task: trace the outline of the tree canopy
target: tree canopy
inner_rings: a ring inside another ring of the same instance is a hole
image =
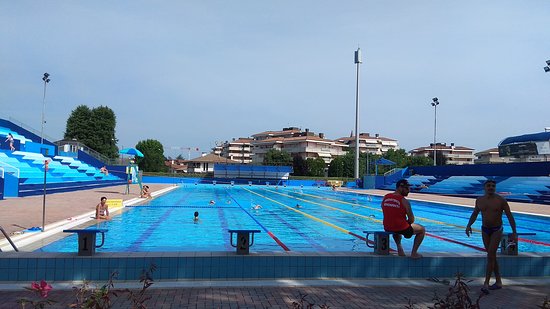
[[[167,168],[164,163],[165,161],[163,145],[159,141],[153,139],[149,139],[138,142],[135,148],[139,150],[143,153],[144,157],[137,157],[137,163],[140,169],[146,172],[166,172]]]
[[[116,117],[113,111],[108,106],[101,106],[91,109],[85,105],[80,105],[71,112],[71,114],[67,120],[64,139],[71,140],[73,139],[110,158],[114,158],[118,157],[118,150],[116,146],[117,140],[115,136]]]
[[[265,165],[278,165],[289,166],[293,165],[293,160],[291,156],[288,152],[282,151],[275,149],[269,149],[264,158],[263,163]]]

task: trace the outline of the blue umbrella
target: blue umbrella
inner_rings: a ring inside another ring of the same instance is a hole
[[[143,153],[137,149],[133,148],[126,148],[119,151],[120,154],[134,155],[132,156],[144,157]]]

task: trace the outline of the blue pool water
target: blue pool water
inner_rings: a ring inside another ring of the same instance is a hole
[[[373,251],[365,245],[363,230],[382,230],[381,197],[331,191],[325,188],[273,187],[214,185],[185,185],[144,205],[126,208],[123,213],[114,217],[111,221],[101,222],[95,226],[109,229],[104,247],[97,250],[115,252],[162,251],[231,251],[228,229],[257,229],[262,231],[256,237],[252,251],[314,251],[318,252],[337,251]],[[425,226],[428,234],[419,250],[425,252],[478,252],[482,244],[480,232],[481,218],[474,224],[474,235],[469,238],[463,233],[472,210],[464,207],[416,201],[411,201],[416,221]],[[515,214],[518,232],[536,233],[536,236],[524,236],[525,241],[520,241],[519,252],[550,252],[550,235],[547,228],[550,224],[550,218]],[[48,252],[74,252],[76,244],[76,236],[72,235],[39,249]],[[410,251],[412,240],[403,240],[405,250]],[[195,223],[192,216],[195,211],[199,212],[200,221]],[[505,217],[505,232],[511,231]],[[256,204],[263,206],[258,210],[251,209]],[[209,205],[209,200],[214,200],[216,205]]]

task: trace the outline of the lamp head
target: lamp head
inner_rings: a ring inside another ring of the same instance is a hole
[[[548,67],[544,67],[544,71],[546,72],[550,72],[550,67],[546,66]]]
[[[435,103],[438,103],[438,99],[439,98],[435,97],[431,100]]]
[[[546,63],[549,67],[550,65],[550,60],[547,60]]]

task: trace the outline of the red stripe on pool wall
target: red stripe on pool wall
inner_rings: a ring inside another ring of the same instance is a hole
[[[451,239],[443,237],[428,233],[426,233],[426,236],[434,237],[435,238],[446,241],[462,245],[467,247],[472,248],[476,250],[485,252],[487,251],[483,248],[465,243],[461,242]]]
[[[267,230],[268,235],[274,239],[278,245],[282,247],[285,251],[290,251],[290,249],[275,236],[272,232],[268,231]]]
[[[520,239],[520,241],[529,243],[541,245],[546,246],[550,246],[550,243],[549,243],[533,240],[521,238],[518,238],[519,241]]]

